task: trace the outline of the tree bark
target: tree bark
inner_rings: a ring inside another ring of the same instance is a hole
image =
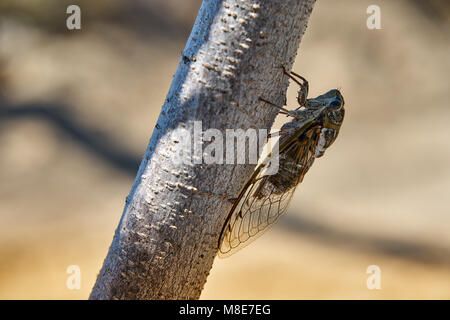
[[[108,253],[89,299],[198,299],[201,293],[217,252],[219,234],[232,204],[229,200],[236,197],[254,169],[254,164],[201,164],[173,161],[174,154],[182,154],[182,144],[175,137],[186,130],[193,135],[195,121],[201,121],[203,131],[213,127],[224,134],[226,129],[244,129],[253,128],[270,129],[278,111],[258,100],[260,96],[280,105],[284,104],[288,81],[281,68],[282,64],[290,71],[315,0],[204,0],[189,39],[181,57],[177,71],[141,164]],[[200,162],[203,155],[193,153],[193,162]]]

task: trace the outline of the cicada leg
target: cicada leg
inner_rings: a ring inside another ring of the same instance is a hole
[[[295,116],[292,112],[285,108],[277,105],[276,104],[269,101],[263,98],[259,97],[259,100],[264,102],[278,109],[280,113],[285,115],[288,116],[295,117]]]
[[[282,66],[283,71],[285,75],[286,75],[290,78],[300,86],[300,90],[299,90],[297,99],[300,106],[300,107],[295,110],[297,110],[301,108],[302,107],[307,107],[308,102],[307,101],[308,94],[309,88],[309,84],[307,80],[303,77],[296,73],[292,71],[288,72],[284,66]],[[298,77],[302,82],[302,83],[297,79]]]

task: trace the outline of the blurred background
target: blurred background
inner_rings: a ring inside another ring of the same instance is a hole
[[[346,102],[346,119],[336,142],[314,165],[297,191],[289,212],[274,228],[251,245],[226,260],[216,260],[201,297],[207,299],[409,299],[450,298],[450,107],[450,4],[446,1],[395,0],[391,1],[317,0],[293,70],[310,81],[310,96],[316,96],[331,88],[341,88]],[[0,299],[87,299],[104,259],[140,161],[152,132],[201,2],[197,0],[105,0],[87,1],[45,0],[1,0],[0,9]],[[78,4],[82,10],[81,31],[66,29],[66,9],[69,4]],[[381,7],[381,31],[366,28],[367,7],[375,3]],[[78,265],[81,269],[81,290],[69,290],[66,286],[68,265]],[[381,271],[381,290],[369,290],[366,285],[368,265],[377,265]],[[296,108],[296,89],[293,84],[288,92],[288,106]]]

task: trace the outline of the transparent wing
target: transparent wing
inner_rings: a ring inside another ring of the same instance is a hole
[[[298,137],[289,138],[280,148],[279,157],[279,169],[277,174],[272,176],[264,175],[263,169],[265,161],[256,169],[254,174],[244,187],[232,208],[225,224],[222,230],[218,253],[219,257],[227,257],[250,243],[260,236],[274,224],[282,214],[286,212],[297,185],[302,181],[304,175],[311,165],[314,160],[314,152],[313,148],[317,145],[316,140],[312,135],[304,139],[298,139]],[[295,180],[287,182],[290,177]]]

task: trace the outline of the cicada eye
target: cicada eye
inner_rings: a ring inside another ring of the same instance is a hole
[[[340,100],[336,99],[335,99],[328,105],[332,108],[336,110],[342,107],[342,102]]]

